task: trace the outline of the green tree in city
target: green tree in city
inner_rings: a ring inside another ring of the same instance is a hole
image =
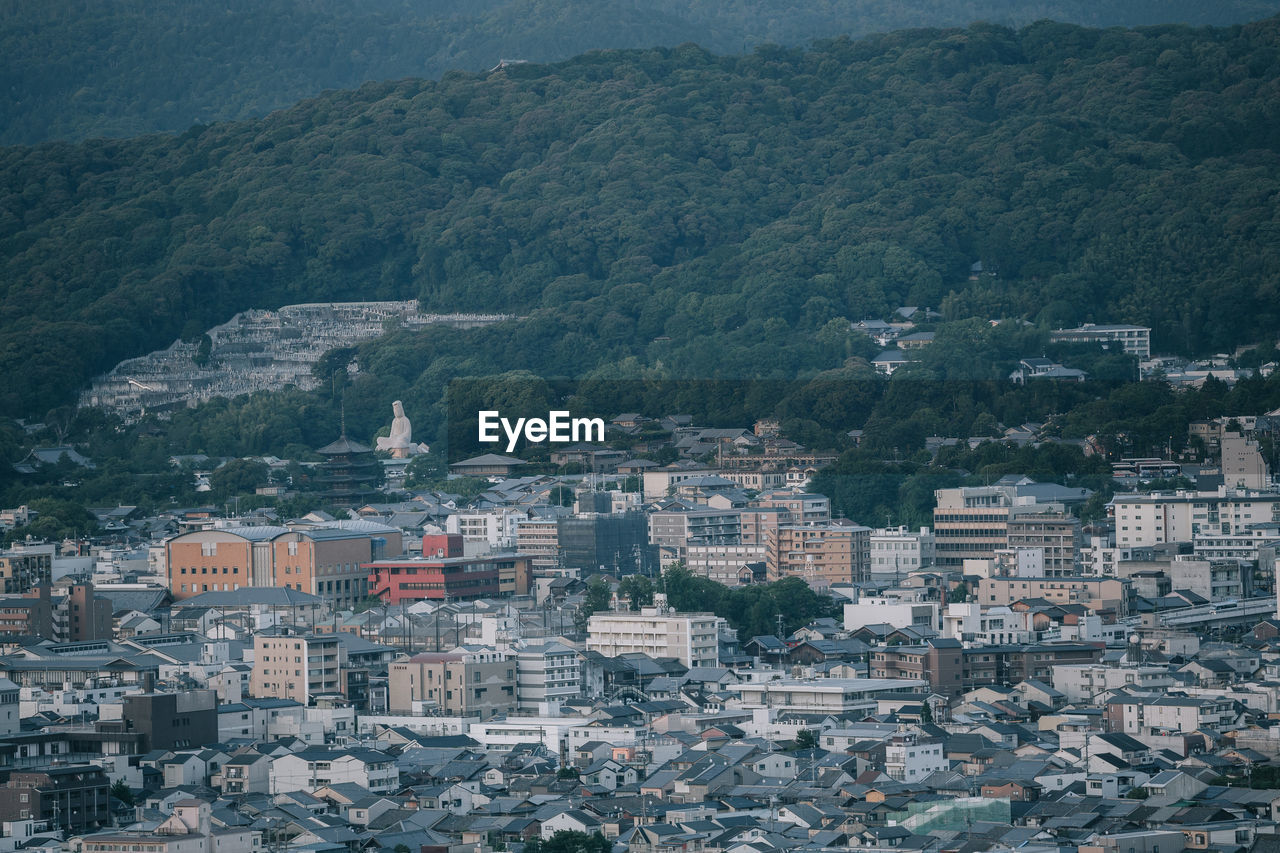
[[[610,606],[613,592],[609,583],[603,575],[598,574],[591,577],[587,584],[583,599],[575,614],[574,623],[577,630],[581,632],[586,630],[589,619],[594,613],[607,611]]]
[[[643,575],[633,574],[622,578],[618,587],[619,599],[626,598],[631,611],[637,611],[642,607],[652,606],[654,599],[654,585],[650,578]]]
[[[127,806],[132,806],[135,801],[133,791],[123,779],[118,779],[110,786],[109,795]]]

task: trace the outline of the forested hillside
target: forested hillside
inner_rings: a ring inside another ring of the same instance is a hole
[[[1093,26],[1137,26],[1175,23],[1226,25],[1254,21],[1280,11],[1280,0],[1128,0],[1118,4],[1091,0],[601,0],[224,0],[214,3],[191,0],[0,0],[0,144],[185,130],[194,123],[255,117],[331,89],[353,89],[365,82],[413,77],[436,78],[450,70],[484,71],[506,58],[556,62],[592,49],[670,47],[693,41],[716,53],[741,53],[763,43],[800,46],[814,39],[918,27],[962,26],[978,20],[1019,27],[1043,19]]]
[[[848,319],[886,315],[900,304],[936,306],[948,317],[1016,317],[1044,326],[1093,320],[1150,324],[1159,349],[1204,353],[1273,333],[1280,319],[1280,19],[1229,29],[1088,30],[1061,24],[906,32],[721,58],[698,48],[592,53],[561,64],[379,84],[320,97],[260,120],[197,127],[183,134],[0,150],[0,412],[41,415],[110,364],[201,330],[244,308],[317,300],[420,297],[428,309],[510,311],[528,319],[481,334],[430,333],[383,352],[385,376],[524,368],[561,374],[661,372],[672,376],[802,376],[864,353],[848,334]],[[974,260],[999,273],[968,279]]]

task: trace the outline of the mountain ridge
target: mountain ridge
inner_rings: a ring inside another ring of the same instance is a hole
[[[154,131],[181,132],[193,124],[257,117],[330,89],[355,88],[367,81],[420,77],[436,79],[451,70],[485,71],[504,59],[558,62],[592,49],[668,47],[696,41],[716,53],[739,53],[768,42],[790,47],[842,35],[855,37],[907,28],[965,26],[977,20],[1019,27],[1043,18],[1094,27],[1168,24],[1217,25],[1240,24],[1280,12],[1280,0],[1224,0],[1209,4],[1177,0],[1135,0],[1122,4],[1099,4],[1086,0],[1015,2],[1006,0],[813,0],[519,0],[373,0],[355,5],[334,0],[224,0],[216,5],[188,0],[118,0],[107,6],[87,0],[48,0],[37,4],[8,0],[0,8],[0,140],[6,144],[104,136],[127,137]]]

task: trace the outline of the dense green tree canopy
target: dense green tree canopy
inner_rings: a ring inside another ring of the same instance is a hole
[[[769,41],[790,46],[840,34],[857,35],[912,27],[965,25],[978,20],[1020,26],[1043,18],[1093,26],[1131,26],[1176,23],[1225,25],[1260,19],[1280,9],[1277,0],[1133,0],[1112,4],[1080,0],[647,0],[364,0],[356,4],[337,0],[115,0],[107,4],[86,0],[5,1],[0,13],[0,144],[185,130],[192,124],[255,117],[330,89],[356,88],[367,81],[438,76],[453,69],[481,71],[508,59],[554,62],[591,49],[669,47],[692,40],[716,52],[735,53]]]
[[[737,587],[727,587],[713,580],[695,575],[682,563],[677,563],[664,570],[662,584],[668,603],[673,609],[683,612],[710,612],[725,619],[743,641],[755,636],[776,634],[778,615],[783,617],[783,631],[788,634],[816,618],[841,615],[839,606],[828,596],[816,592],[800,577],[791,577],[765,584],[755,584]]]
[[[823,371],[864,371],[876,348],[848,330],[848,320],[888,315],[899,304],[937,306],[948,318],[1016,317],[1018,324],[953,324],[916,368],[918,379],[990,378],[1057,324],[1107,320],[1151,325],[1158,348],[1189,352],[1218,350],[1273,334],[1280,317],[1280,155],[1280,18],[1231,29],[1090,30],[1042,21],[1019,31],[988,25],[827,41],[808,50],[761,47],[745,57],[717,57],[698,47],[591,53],[562,64],[380,84],[327,95],[259,120],[197,127],[184,134],[0,150],[0,370],[0,412],[43,416],[97,371],[248,308],[327,299],[418,297],[429,310],[513,311],[523,319],[482,330],[400,330],[378,345],[358,348],[362,371],[344,391],[352,414],[383,412],[391,398],[438,401],[448,379],[521,370],[546,377],[816,377]],[[308,433],[335,433],[333,411],[271,425],[250,418],[239,431],[320,446]],[[821,437],[820,422],[799,408],[791,415],[797,426]],[[922,436],[934,425],[925,411],[910,429]],[[975,259],[989,272],[969,280]]]

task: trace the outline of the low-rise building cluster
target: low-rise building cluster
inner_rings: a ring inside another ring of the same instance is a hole
[[[1192,489],[1117,493],[1102,524],[1078,518],[1092,491],[1018,476],[936,491],[931,525],[874,527],[841,517],[806,482],[828,459],[778,437],[775,423],[711,431],[674,415],[661,426],[680,448],[670,465],[578,445],[561,458],[587,474],[525,475],[521,460],[492,454],[456,463],[455,474],[490,479],[470,500],[439,490],[352,501],[343,519],[318,510],[298,519],[185,507],[144,519],[127,507],[99,511],[109,535],[97,541],[19,545],[0,557],[0,819],[8,848],[127,853],[232,853],[271,850],[473,853],[558,847],[641,853],[773,853],[777,851],[1149,851],[1269,849],[1280,837],[1280,628],[1275,587],[1280,501],[1265,465],[1256,484],[1194,480]],[[758,614],[716,610],[712,601],[673,605],[675,567],[734,589],[798,578],[819,595],[829,615],[803,618],[761,595]],[[1218,434],[1222,469],[1247,470],[1258,460],[1230,441],[1235,426]],[[612,429],[643,430],[646,419],[633,412],[613,419]],[[363,447],[343,439],[344,474]]]

